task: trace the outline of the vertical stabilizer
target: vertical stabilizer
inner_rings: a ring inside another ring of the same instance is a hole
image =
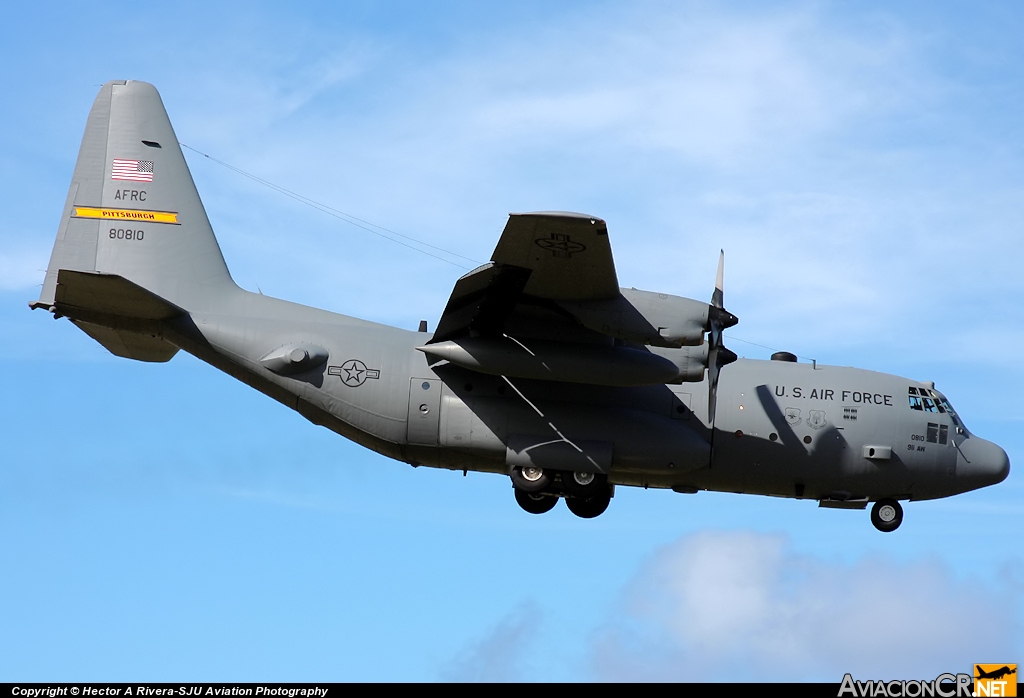
[[[102,87],[91,110],[38,305],[53,305],[56,294],[58,272],[62,269],[118,275],[187,310],[210,308],[220,296],[235,288],[160,97],[153,85],[136,81],[112,81]]]

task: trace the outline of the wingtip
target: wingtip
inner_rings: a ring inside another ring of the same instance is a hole
[[[509,217],[534,217],[557,218],[582,220],[589,221],[594,224],[605,224],[604,220],[597,216],[584,213],[567,211],[535,211],[533,212],[510,212]]]

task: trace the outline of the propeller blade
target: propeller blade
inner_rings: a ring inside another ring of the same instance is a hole
[[[709,403],[708,407],[709,425],[713,430],[714,425],[717,400],[717,388],[719,376],[719,367],[717,363],[717,350],[712,350],[709,354],[709,364],[708,368],[709,384]]]
[[[720,309],[724,308],[723,278],[724,276],[724,248],[720,252],[720,256],[716,278],[715,289],[712,296],[712,306]]]
[[[740,321],[737,317],[724,309],[724,250],[720,250],[720,255],[715,286],[708,315],[708,340],[709,344],[708,363],[709,391],[709,424],[713,429],[717,400],[717,390],[721,367],[738,359],[735,353],[722,346],[722,337],[724,329],[735,325]]]

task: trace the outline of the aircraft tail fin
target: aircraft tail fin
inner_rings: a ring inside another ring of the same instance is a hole
[[[111,81],[102,86],[89,115],[86,128],[39,301],[31,306],[51,308],[58,302],[61,270],[117,275],[170,304],[188,310],[209,309],[221,295],[235,288],[160,96],[152,84],[136,81]]]

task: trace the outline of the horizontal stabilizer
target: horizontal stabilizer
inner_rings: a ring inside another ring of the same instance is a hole
[[[121,318],[140,320],[166,320],[183,314],[185,310],[120,276],[93,272],[85,272],[62,269],[59,273],[54,303],[60,313],[74,318],[78,309]]]
[[[179,351],[177,347],[155,336],[125,330],[113,329],[85,322],[72,320],[74,324],[116,356],[147,362],[167,362]]]
[[[120,276],[63,269],[58,272],[54,309],[57,314],[67,316],[81,329],[116,356],[150,362],[164,362],[169,360],[179,351],[177,347],[165,341],[160,335],[160,322],[181,316],[184,312],[181,308]],[[32,307],[41,307],[46,304],[34,303]]]

